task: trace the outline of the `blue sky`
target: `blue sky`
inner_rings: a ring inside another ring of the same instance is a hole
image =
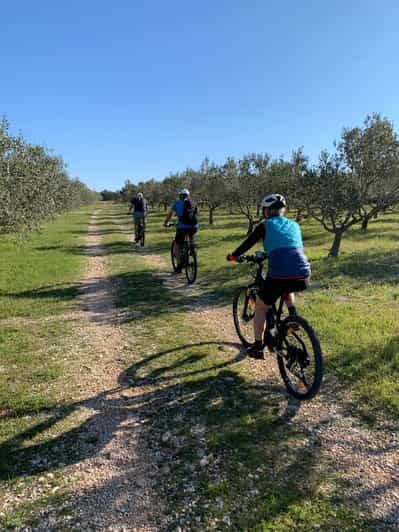
[[[378,111],[391,119],[399,131],[399,36],[399,2],[392,0],[123,0],[51,0],[1,2],[0,10],[1,32],[0,114],[8,116],[14,130],[20,129],[30,141],[46,144],[64,157],[71,176],[77,176],[94,188],[119,189],[126,179],[162,178],[172,171],[198,166],[205,155],[220,164],[229,155],[239,156],[250,151],[262,151],[278,156],[300,146],[314,159],[322,148],[330,148],[345,126],[359,125],[368,113]]]

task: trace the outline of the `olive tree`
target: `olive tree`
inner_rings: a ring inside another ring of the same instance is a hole
[[[306,204],[309,214],[323,226],[325,230],[333,234],[333,241],[328,255],[334,257],[338,256],[343,235],[352,226],[359,223],[361,219],[360,215],[361,199],[356,183],[352,180],[350,175],[342,164],[340,157],[336,154],[331,155],[325,151],[320,155],[318,164],[298,178],[298,183],[306,199]]]
[[[248,222],[248,234],[252,231],[256,220],[259,215],[259,207],[261,198],[270,185],[268,169],[271,157],[267,154],[257,154],[253,153],[244,156],[235,163],[235,168],[233,168],[234,159],[232,159],[228,162],[229,166],[229,170],[231,193],[234,204],[238,206],[240,213],[244,215]]]
[[[216,209],[218,208],[226,202],[226,183],[222,168],[214,163],[211,163],[208,158],[205,158],[200,167],[199,171],[194,173],[191,178],[191,186],[193,194],[198,200],[200,204],[208,208],[209,216],[209,224],[214,225],[214,217]]]
[[[359,213],[363,230],[367,229],[369,221],[399,203],[399,140],[391,122],[377,114],[367,116],[362,127],[346,128],[339,143],[337,144],[338,154],[356,186],[361,202]]]
[[[0,123],[0,231],[9,233],[32,229],[38,226],[41,220],[60,213],[67,209],[81,204],[89,200],[97,199],[97,195],[78,180],[71,181],[66,172],[66,168],[62,158],[54,155],[45,147],[29,143],[20,135],[11,134],[8,121],[4,118]]]

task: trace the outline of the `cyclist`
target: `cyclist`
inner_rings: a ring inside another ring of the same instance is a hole
[[[135,239],[136,244],[139,240],[139,236],[138,231],[140,222],[142,224],[143,230],[145,230],[146,224],[146,218],[148,214],[148,201],[144,198],[143,193],[139,192],[132,198],[130,207],[127,214],[131,214],[133,210],[133,212]]]
[[[309,262],[304,253],[300,227],[297,223],[285,217],[286,199],[280,194],[270,194],[263,199],[261,205],[263,220],[239,247],[227,256],[227,261],[233,261],[262,239],[264,250],[269,258],[268,272],[263,286],[256,299],[256,303],[254,320],[255,342],[248,350],[248,355],[254,358],[264,358],[263,343],[267,314],[271,310],[271,306],[282,295],[291,314],[295,314],[294,293],[308,288],[311,271]]]
[[[164,223],[164,226],[167,227],[174,213],[178,218],[178,222],[176,225],[176,231],[174,249],[174,253],[178,261],[178,267],[176,271],[178,274],[182,269],[182,254],[183,246],[186,234],[188,234],[190,239],[191,245],[194,245],[194,236],[198,229],[198,209],[191,199],[189,189],[183,188],[178,191],[179,199],[175,201],[170,210]]]

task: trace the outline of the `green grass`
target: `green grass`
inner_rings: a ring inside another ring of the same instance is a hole
[[[0,269],[0,319],[8,320],[0,327],[0,411],[6,412],[8,416],[20,416],[27,412],[54,404],[55,398],[51,383],[62,376],[62,341],[70,332],[70,327],[61,317],[58,321],[56,316],[74,307],[78,293],[77,280],[87,259],[82,254],[82,237],[87,231],[89,212],[85,209],[74,213],[69,213],[46,225],[40,233],[34,233],[26,241],[16,241],[9,237],[1,237],[0,242],[1,253],[3,260]],[[52,317],[47,322],[44,317]],[[30,321],[21,320],[27,317]]]
[[[66,312],[75,308],[78,294],[78,282],[87,259],[82,253],[83,238],[87,233],[90,210],[87,208],[62,216],[46,224],[39,233],[33,233],[23,240],[4,236],[0,237],[0,251],[2,259],[0,266],[0,485],[24,492],[31,484],[36,491],[37,474],[41,469],[45,474],[56,462],[51,452],[61,434],[69,432],[69,422],[66,418],[71,409],[64,403],[64,393],[60,393],[65,375],[65,362],[69,363],[68,337],[73,329],[61,316]],[[53,495],[46,495],[33,502],[20,500],[13,511],[0,515],[0,526],[2,530],[13,530],[35,525],[44,519],[49,505],[59,506],[65,496],[62,490]],[[41,457],[44,461],[39,468],[32,463]],[[58,461],[64,459],[58,454]]]
[[[58,529],[67,529],[69,518],[68,513],[71,509],[68,505],[68,499],[62,494],[56,494],[49,496],[45,496],[34,502],[22,502],[18,505],[17,509],[11,512],[6,512],[4,517],[0,518],[0,524],[3,530],[12,531],[25,529],[28,527],[34,529],[39,526],[57,509],[57,517],[50,522],[53,529],[57,526]]]
[[[90,212],[86,208],[79,211],[60,216],[57,220],[47,223],[40,232],[34,232],[24,240],[4,236],[0,237],[0,318],[23,317],[42,317],[63,312],[68,308],[77,296],[77,286],[74,282],[85,261],[81,239],[87,232],[87,226]]]

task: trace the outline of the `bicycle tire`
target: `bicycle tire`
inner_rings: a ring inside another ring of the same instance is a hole
[[[174,253],[174,246],[175,242],[173,239],[171,246],[171,260],[174,273],[178,271],[178,263],[177,258]]]
[[[243,317],[243,324],[241,324],[240,311],[239,307],[241,304],[240,297],[243,297],[244,303],[243,301],[245,312],[247,312],[248,302],[251,298],[253,301],[253,295],[248,295],[249,287],[240,287],[236,293],[233,299],[233,318],[236,331],[239,338],[243,345],[247,347],[254,342],[253,322],[254,312],[254,307],[251,313],[246,316],[246,318]]]
[[[195,249],[188,245],[188,249],[185,250],[185,258],[184,263],[186,278],[189,284],[193,284],[197,277],[197,258]]]
[[[142,227],[140,238],[140,243],[141,247],[144,247],[145,241],[145,231]]]
[[[320,344],[316,334],[311,326],[305,319],[298,315],[288,317],[281,323],[281,344],[283,345],[284,341],[288,344],[286,337],[290,336],[296,339],[300,345],[305,343],[299,337],[297,328],[291,326],[297,324],[306,334],[312,347],[314,362],[314,377],[309,387],[303,388],[306,384],[299,385],[300,390],[294,385],[291,375],[295,374],[286,366],[290,362],[294,363],[289,352],[292,348],[287,347],[287,352],[285,356],[283,350],[279,351],[277,358],[280,373],[289,394],[300,400],[307,400],[313,398],[319,390],[323,379],[323,357]],[[295,355],[295,362],[297,362],[297,355]],[[308,351],[305,346],[306,355]],[[301,348],[298,349],[300,354]],[[302,379],[297,376],[298,380]],[[304,354],[303,348],[302,353]]]

